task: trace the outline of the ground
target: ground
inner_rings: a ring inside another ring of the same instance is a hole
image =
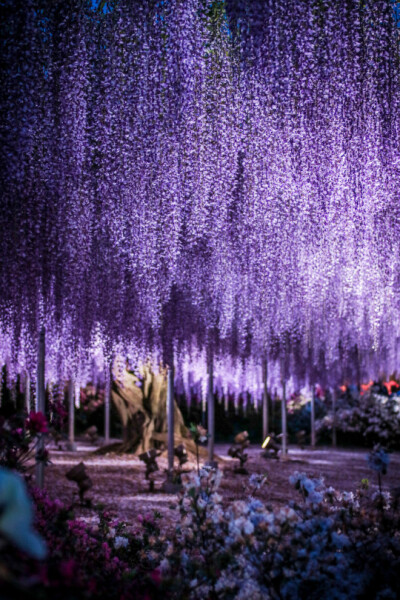
[[[87,494],[93,505],[100,504],[124,521],[134,523],[138,516],[157,510],[163,515],[162,525],[167,531],[176,521],[176,515],[177,495],[161,493],[160,488],[165,478],[166,458],[162,455],[158,460],[160,469],[155,475],[155,493],[149,493],[148,484],[144,478],[145,466],[137,457],[129,455],[120,456],[109,454],[104,456],[94,455],[95,447],[78,440],[78,450],[73,452],[50,450],[52,464],[46,468],[45,485],[51,497],[58,498],[67,504],[77,501],[76,484],[66,479],[65,474],[74,465],[83,460],[94,486]],[[253,445],[248,450],[249,457],[247,465],[249,473],[266,474],[268,484],[256,493],[257,497],[274,507],[282,506],[292,499],[297,499],[297,493],[289,483],[289,476],[296,471],[301,471],[312,477],[324,477],[326,483],[341,491],[354,491],[363,478],[368,478],[371,484],[377,485],[377,474],[369,469],[366,458],[368,449],[335,449],[327,447],[317,449],[290,447],[287,460],[266,459],[262,457],[260,447]],[[216,445],[215,451],[224,474],[220,490],[225,500],[244,498],[251,493],[248,476],[235,474],[233,470],[237,462],[226,455],[229,445]],[[388,474],[383,477],[383,488],[389,490],[400,486],[400,453],[391,453]],[[95,517],[95,509],[77,506],[77,514],[89,522]],[[195,469],[195,462],[188,465]]]

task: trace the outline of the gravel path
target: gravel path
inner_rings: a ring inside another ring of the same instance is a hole
[[[164,479],[167,460],[163,456],[158,459],[160,469],[155,478],[156,493],[150,494],[144,476],[144,464],[136,457],[127,455],[123,456],[110,455],[102,456],[93,455],[94,447],[83,442],[78,444],[78,451],[74,453],[54,450],[50,450],[52,464],[46,470],[45,484],[51,497],[58,497],[67,504],[76,499],[76,484],[67,480],[64,474],[74,465],[83,460],[94,485],[88,494],[94,505],[101,504],[121,519],[134,523],[138,515],[157,510],[163,515],[163,523],[167,529],[175,523],[177,518],[176,507],[177,495],[161,493],[160,488]],[[368,478],[372,484],[376,484],[376,474],[368,468],[366,458],[368,449],[345,449],[319,448],[315,450],[290,447],[287,460],[264,459],[261,455],[261,449],[257,446],[251,446],[248,450],[249,457],[247,465],[249,473],[267,474],[268,484],[258,493],[258,497],[274,507],[280,506],[295,498],[297,494],[289,483],[289,476],[296,471],[302,471],[313,477],[323,476],[327,485],[331,485],[339,490],[354,491],[362,478]],[[247,475],[236,475],[233,471],[236,461],[227,456],[228,445],[216,445],[216,453],[221,458],[220,465],[224,472],[220,490],[225,500],[245,498],[250,492]],[[383,479],[384,489],[400,486],[400,453],[392,453],[388,473]],[[96,512],[92,509],[78,507],[77,514],[86,520],[91,520]],[[189,467],[195,468],[195,463],[189,463]]]

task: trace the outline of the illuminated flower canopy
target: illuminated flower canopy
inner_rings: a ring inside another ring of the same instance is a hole
[[[309,0],[302,2],[295,0],[167,0],[163,2],[120,0],[111,12],[97,12],[79,0],[23,0],[0,3],[2,58],[0,69],[1,185],[0,218],[0,362],[7,362],[11,376],[27,368],[34,375],[38,332],[42,323],[46,326],[48,378],[69,376],[84,381],[95,361],[99,369],[117,351],[133,360],[150,353],[168,360],[173,346],[180,356],[203,347],[228,361],[249,359],[258,365],[268,354],[270,361],[285,360],[286,372],[301,380],[308,378],[333,382],[344,376],[357,377],[397,369],[399,319],[400,131],[399,51],[391,0]]]

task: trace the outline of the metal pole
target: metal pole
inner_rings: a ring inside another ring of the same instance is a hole
[[[43,416],[45,413],[45,329],[42,327],[39,338],[38,358],[37,379],[37,391],[36,398],[37,412],[42,412]],[[44,485],[44,465],[43,461],[37,461],[36,466],[36,484],[38,488],[42,489]],[[44,434],[39,434],[38,453],[44,452]]]
[[[105,444],[109,444],[110,440],[110,413],[111,395],[112,373],[112,369],[110,368],[109,376],[106,380],[105,388],[104,409],[104,440]]]
[[[28,416],[31,410],[31,404],[30,383],[30,376],[28,372],[26,372],[25,385],[25,406]]]
[[[76,451],[75,434],[75,388],[73,379],[71,378],[68,384],[68,394],[69,416],[69,436],[68,449],[71,451]]]
[[[336,393],[337,395],[336,389],[333,389],[332,398],[332,411],[333,415],[332,430],[332,446],[335,447],[337,446],[336,422]]]
[[[214,465],[214,453],[215,431],[215,411],[214,400],[213,377],[213,357],[211,353],[209,360],[208,371],[208,390],[207,394],[208,422],[208,461],[210,465]]]
[[[313,384],[312,388],[311,407],[311,445],[314,450],[316,443],[315,419],[315,387]]]
[[[174,373],[173,358],[172,363],[169,367],[168,371],[167,390],[167,415],[168,437],[168,475],[170,479],[172,477],[174,462]]]
[[[263,440],[265,440],[269,433],[269,414],[268,391],[268,386],[267,382],[268,372],[268,363],[266,359],[263,364],[263,403],[262,407],[263,429]]]

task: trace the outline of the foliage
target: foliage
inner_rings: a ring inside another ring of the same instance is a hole
[[[293,442],[297,441],[296,434],[302,431],[304,431],[306,435],[310,435],[311,429],[311,401],[310,399],[300,395],[293,395],[287,406],[287,422],[288,432]],[[327,414],[327,408],[323,398],[317,397],[315,399],[315,415],[316,419],[321,419]]]
[[[12,469],[22,472],[26,472],[29,468],[28,463],[32,464],[32,460],[48,462],[49,458],[47,450],[38,448],[40,439],[48,433],[48,427],[46,417],[40,412],[31,411],[28,417],[23,413],[17,413],[6,419],[0,416],[0,465]]]
[[[398,570],[400,566],[400,513],[398,504],[387,491],[381,491],[364,479],[355,493],[339,492],[304,473],[296,473],[290,478],[296,492],[287,506],[274,510],[256,497],[265,482],[265,476],[252,476],[248,486],[252,496],[226,504],[217,490],[223,473],[210,468],[202,468],[199,475],[193,473],[187,476],[178,504],[179,515],[176,529],[167,536],[160,531],[159,514],[139,515],[135,524],[131,525],[115,520],[111,514],[101,511],[89,521],[75,518],[70,508],[35,489],[31,490],[36,508],[35,528],[47,544],[48,556],[39,562],[20,552],[10,543],[1,559],[0,578],[6,575],[4,594],[29,592],[31,600],[45,600],[56,597],[61,600],[81,600],[102,597],[118,600],[165,598],[242,600],[246,599],[329,600],[395,599],[400,593]]]
[[[368,446],[379,444],[387,448],[398,448],[400,443],[400,396],[394,395],[389,397],[371,393],[362,395],[355,399],[348,400],[342,399],[336,412],[336,431],[341,434],[348,444],[363,442]],[[319,434],[332,431],[333,421],[333,414],[331,413],[315,424]]]
[[[395,598],[400,589],[396,572],[400,565],[399,513],[386,511],[382,514],[372,492],[362,485],[356,494],[336,491],[325,486],[323,481],[310,479],[303,473],[296,473],[290,480],[301,493],[303,504],[291,501],[289,506],[274,512],[253,497],[245,501],[237,501],[227,507],[223,503],[217,489],[221,474],[202,470],[199,476],[192,476],[187,482],[180,504],[181,522],[161,564],[165,589],[172,587],[173,598],[206,598],[281,598],[295,600],[366,598]],[[388,507],[391,500],[386,493]]]
[[[160,559],[159,549],[165,544],[165,538],[160,533],[157,516],[146,515],[139,518],[137,526],[129,532],[126,525],[113,518],[111,514],[101,511],[91,524],[75,518],[71,508],[56,500],[50,499],[46,492],[31,488],[36,510],[35,527],[47,544],[48,556],[39,562],[29,558],[28,554],[18,552],[13,544],[8,545],[0,560],[0,576],[3,598],[10,600],[28,593],[31,600],[39,600],[56,598],[62,600],[77,600],[104,597],[111,600],[143,600],[157,597],[156,592],[159,574],[156,568]]]

